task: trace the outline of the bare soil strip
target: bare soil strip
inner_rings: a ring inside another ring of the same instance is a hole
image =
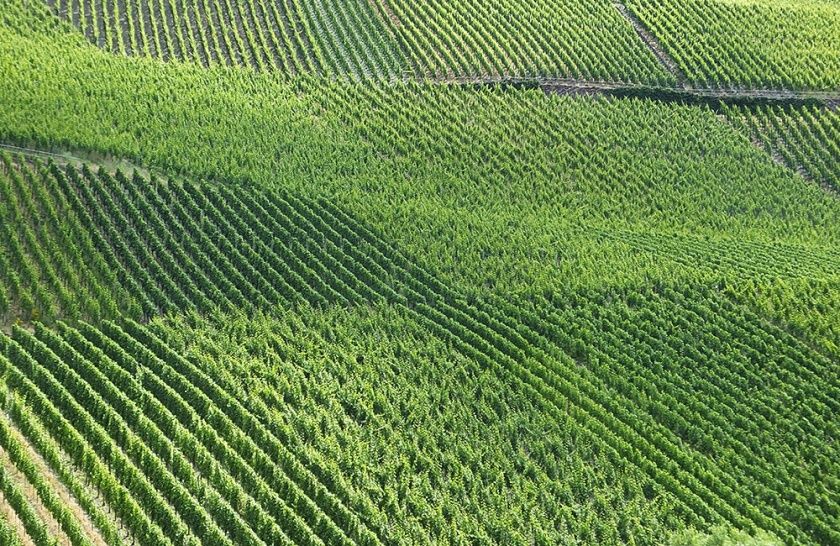
[[[12,507],[6,500],[2,492],[0,492],[0,515],[5,518],[11,528],[15,531],[23,546],[37,546],[31,538],[26,532],[22,522]]]
[[[614,6],[631,25],[642,40],[651,50],[662,66],[676,78],[679,83],[685,83],[687,79],[677,64],[664,49],[658,41],[635,15],[621,2],[617,1],[613,1]]]
[[[29,158],[52,159],[57,165],[72,165],[77,168],[85,164],[94,163],[113,175],[118,169],[129,176],[135,171],[147,179],[154,173],[129,161],[122,159],[118,160],[107,156],[103,157],[82,151],[69,151],[63,150],[54,152],[9,144],[0,143],[0,151],[7,151],[13,154],[19,154]]]
[[[0,463],[5,469],[11,479],[18,487],[39,518],[44,524],[52,537],[56,538],[58,544],[70,546],[71,542],[51,512],[45,507],[33,485],[28,481],[26,477],[13,463],[4,449],[0,446]]]
[[[386,0],[368,0],[373,7],[374,11],[379,12],[381,9],[392,23],[396,29],[401,27],[402,23],[396,15]]]

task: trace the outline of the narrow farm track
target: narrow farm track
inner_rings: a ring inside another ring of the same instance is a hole
[[[837,50],[840,15],[834,4],[819,2],[751,2],[747,3],[698,0],[624,0],[624,4],[657,39],[686,75],[688,80],[699,86],[732,86],[837,90],[840,85],[840,57]]]
[[[613,4],[619,12],[631,25],[642,40],[651,50],[660,62],[674,77],[679,84],[684,85],[686,80],[685,74],[680,69],[676,62],[667,54],[658,41],[643,24],[627,7],[624,3],[613,0]]]
[[[713,105],[720,103],[738,105],[773,103],[786,104],[819,104],[830,107],[840,101],[840,92],[781,89],[770,89],[706,88],[689,85],[665,86],[652,86],[617,82],[546,78],[540,77],[528,78],[466,77],[441,79],[439,83],[472,86],[485,86],[508,85],[513,87],[538,88],[547,93],[566,94],[595,95],[648,98],[659,101],[692,104],[697,102]]]
[[[542,89],[548,93],[647,97],[666,102],[754,104],[772,103],[793,104],[817,102],[834,108],[840,101],[840,91],[782,85],[762,87],[761,82],[708,82],[692,80],[636,11],[652,16],[633,2],[590,2],[575,7],[558,4],[536,7],[527,2],[508,5],[506,15],[478,0],[464,0],[465,5],[444,7],[431,0],[408,5],[402,0],[354,0],[338,5],[332,0],[317,2],[250,0],[241,5],[217,0],[103,0],[90,5],[75,0],[70,11],[64,11],[58,2],[47,0],[49,11],[79,28],[91,41],[116,53],[136,54],[199,63],[250,67],[259,71],[276,71],[289,76],[308,72],[335,78],[377,81],[416,80],[465,85],[507,85]],[[579,22],[581,30],[563,24],[563,30],[571,35],[553,35],[557,19]],[[592,46],[580,51],[578,42]],[[623,56],[616,59],[614,51],[624,51]],[[600,16],[598,25],[590,18]]]
[[[692,80],[644,21],[656,19],[641,2],[614,2],[590,6],[590,12],[600,13],[614,33],[604,37],[594,30],[586,39],[597,45],[584,53],[569,45],[570,36],[547,37],[548,30],[533,22],[534,15],[527,6],[510,7],[517,15],[510,24],[500,25],[496,11],[475,0],[468,16],[462,7],[449,7],[443,19],[435,2],[407,6],[400,0],[354,0],[337,8],[331,1],[315,2],[252,0],[242,5],[206,0],[133,0],[118,4],[110,10],[75,0],[71,10],[63,11],[59,2],[46,2],[52,12],[79,27],[93,42],[110,49],[111,36],[126,36],[115,51],[194,61],[206,65],[216,63],[251,67],[257,70],[276,70],[289,76],[307,71],[332,77],[374,80],[417,79],[466,85],[508,85],[540,88],[549,93],[566,93],[648,97],[663,101],[747,104],[763,103],[796,104],[816,102],[832,107],[840,102],[840,92],[782,85],[767,87],[750,82],[706,83]],[[585,9],[553,5],[542,9],[555,18],[559,12],[585,26],[591,23]],[[607,60],[598,41],[620,41],[630,58]],[[593,71],[593,50],[604,69]],[[639,42],[630,49],[625,42]],[[672,29],[673,23],[657,30]],[[114,0],[102,0],[109,6]]]

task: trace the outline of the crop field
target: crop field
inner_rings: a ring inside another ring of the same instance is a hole
[[[211,545],[365,546],[438,545],[834,546],[840,543],[840,137],[836,2],[771,0],[664,2],[485,0],[9,0],[0,12],[0,546]]]
[[[710,88],[837,89],[840,83],[840,8],[833,0],[690,0],[686,2],[635,0],[586,0],[581,2],[522,0],[460,0],[455,2],[388,0],[311,1],[293,0],[43,0],[57,16],[77,27],[92,44],[117,53],[197,62],[204,65],[244,66],[291,75],[306,73],[360,79],[430,78],[448,81],[479,81],[511,78],[541,80],[568,79],[601,82],[624,82],[668,87],[677,84]]]

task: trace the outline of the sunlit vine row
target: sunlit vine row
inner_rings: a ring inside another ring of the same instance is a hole
[[[178,63],[137,63],[90,48],[71,47],[57,38],[32,44],[12,31],[0,35],[0,63],[4,75],[0,135],[11,142],[39,144],[63,142],[171,171],[228,182],[250,181],[265,187],[293,187],[303,195],[328,194],[368,224],[378,226],[387,236],[464,290],[538,290],[573,285],[695,275],[695,268],[674,267],[672,262],[595,234],[600,230],[682,235],[698,239],[756,241],[772,252],[776,242],[825,254],[839,243],[840,204],[815,185],[796,184],[793,173],[772,163],[710,109],[646,100],[547,96],[539,90],[434,85],[426,83],[359,84],[305,77],[288,81],[268,73],[209,71]],[[52,104],[53,88],[77,90],[58,104],[59,115],[47,115],[32,104]],[[33,67],[52,83],[44,86],[31,78]]]
[[[213,384],[200,377],[192,378],[183,361],[167,364],[130,337],[116,324],[102,330],[84,326],[81,330],[65,328],[59,333],[39,326],[35,334],[16,328],[10,337],[3,337],[3,370],[9,389],[25,399],[24,406],[8,412],[20,430],[31,430],[25,421],[33,416],[69,457],[72,465],[87,475],[115,515],[130,527],[131,535],[142,544],[186,543],[355,544],[380,544],[377,538],[353,514],[290,453],[268,432],[259,433],[253,428],[260,426],[254,417],[228,400],[222,411],[209,397],[219,397],[219,389],[207,391]],[[70,532],[78,525],[58,502],[47,505]],[[46,451],[44,436],[31,438],[38,451]],[[73,475],[60,466],[53,469],[64,480]],[[37,487],[41,476],[24,471]],[[67,464],[48,458],[53,466]],[[26,459],[17,462],[26,469]]]
[[[827,492],[818,510],[802,516],[806,495],[821,488],[797,469],[792,492],[780,497],[781,484],[749,473],[764,467],[735,459],[715,459],[702,449],[685,445],[685,433],[708,444],[713,438],[696,431],[687,433],[686,412],[703,416],[708,399],[664,398],[659,406],[640,406],[644,385],[621,378],[617,370],[636,366],[636,356],[602,354],[603,374],[574,363],[591,352],[594,341],[549,311],[498,301],[467,300],[327,199],[301,200],[292,194],[185,182],[163,182],[82,168],[37,165],[5,158],[9,210],[23,219],[36,212],[64,219],[81,217],[92,263],[99,257],[127,288],[128,302],[145,317],[181,310],[212,312],[218,308],[354,307],[379,303],[392,305],[451,348],[535,400],[544,414],[565,422],[667,498],[682,522],[700,525],[723,523],[740,528],[769,530],[788,540],[830,543],[836,499]],[[109,489],[104,494],[134,537],[156,537],[152,541],[238,542],[379,543],[389,534],[382,515],[344,480],[331,477],[322,459],[305,449],[292,430],[257,417],[271,412],[259,399],[241,404],[222,386],[143,326],[130,322],[50,329],[37,325],[33,333],[15,326],[3,342],[9,388],[31,404],[38,420],[54,436],[73,443],[63,448],[75,463]],[[746,416],[744,431],[727,431],[725,418],[707,417],[734,447],[753,444],[755,431],[771,425],[797,439],[833,434],[831,413],[838,409],[830,390],[796,381],[825,375],[825,360],[788,338],[771,387],[786,395],[813,400],[800,410],[804,420],[784,429],[772,403],[755,404],[758,414]],[[68,267],[35,252],[34,235],[23,225],[6,240],[21,265],[10,269],[26,280],[9,287],[15,295],[31,284],[45,288],[29,297],[59,317],[66,304],[58,294]],[[755,328],[746,316],[726,334],[748,358],[739,360],[744,379],[758,377],[751,362],[773,353],[775,331]],[[23,179],[55,186],[53,207],[68,203],[67,214],[52,214],[23,188]],[[714,391],[734,404],[740,395],[729,391],[744,380],[723,367]],[[722,316],[739,316],[737,308],[716,303]],[[811,456],[822,462],[832,456],[817,446]],[[117,476],[103,475],[103,467],[117,469]],[[501,536],[484,529],[493,541]]]

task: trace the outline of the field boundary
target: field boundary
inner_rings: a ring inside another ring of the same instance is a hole
[[[819,105],[834,109],[840,105],[840,92],[822,91],[774,89],[766,88],[743,89],[709,88],[687,86],[657,86],[620,82],[549,78],[464,77],[436,80],[442,84],[483,87],[488,86],[495,86],[528,89],[540,89],[548,94],[579,95],[604,95],[622,98],[648,98],[666,102],[682,102],[690,104],[705,104],[716,105],[720,102],[739,105],[788,104],[793,106],[810,105]]]
[[[163,174],[124,159],[116,159],[107,154],[88,153],[82,150],[71,150],[51,151],[12,144],[0,142],[0,152],[4,151],[14,154],[18,154],[31,159],[50,159],[60,166],[72,165],[78,167],[84,164],[92,163],[103,168],[107,172],[113,174],[119,170],[130,173],[136,172],[147,178],[154,174],[158,176]]]

